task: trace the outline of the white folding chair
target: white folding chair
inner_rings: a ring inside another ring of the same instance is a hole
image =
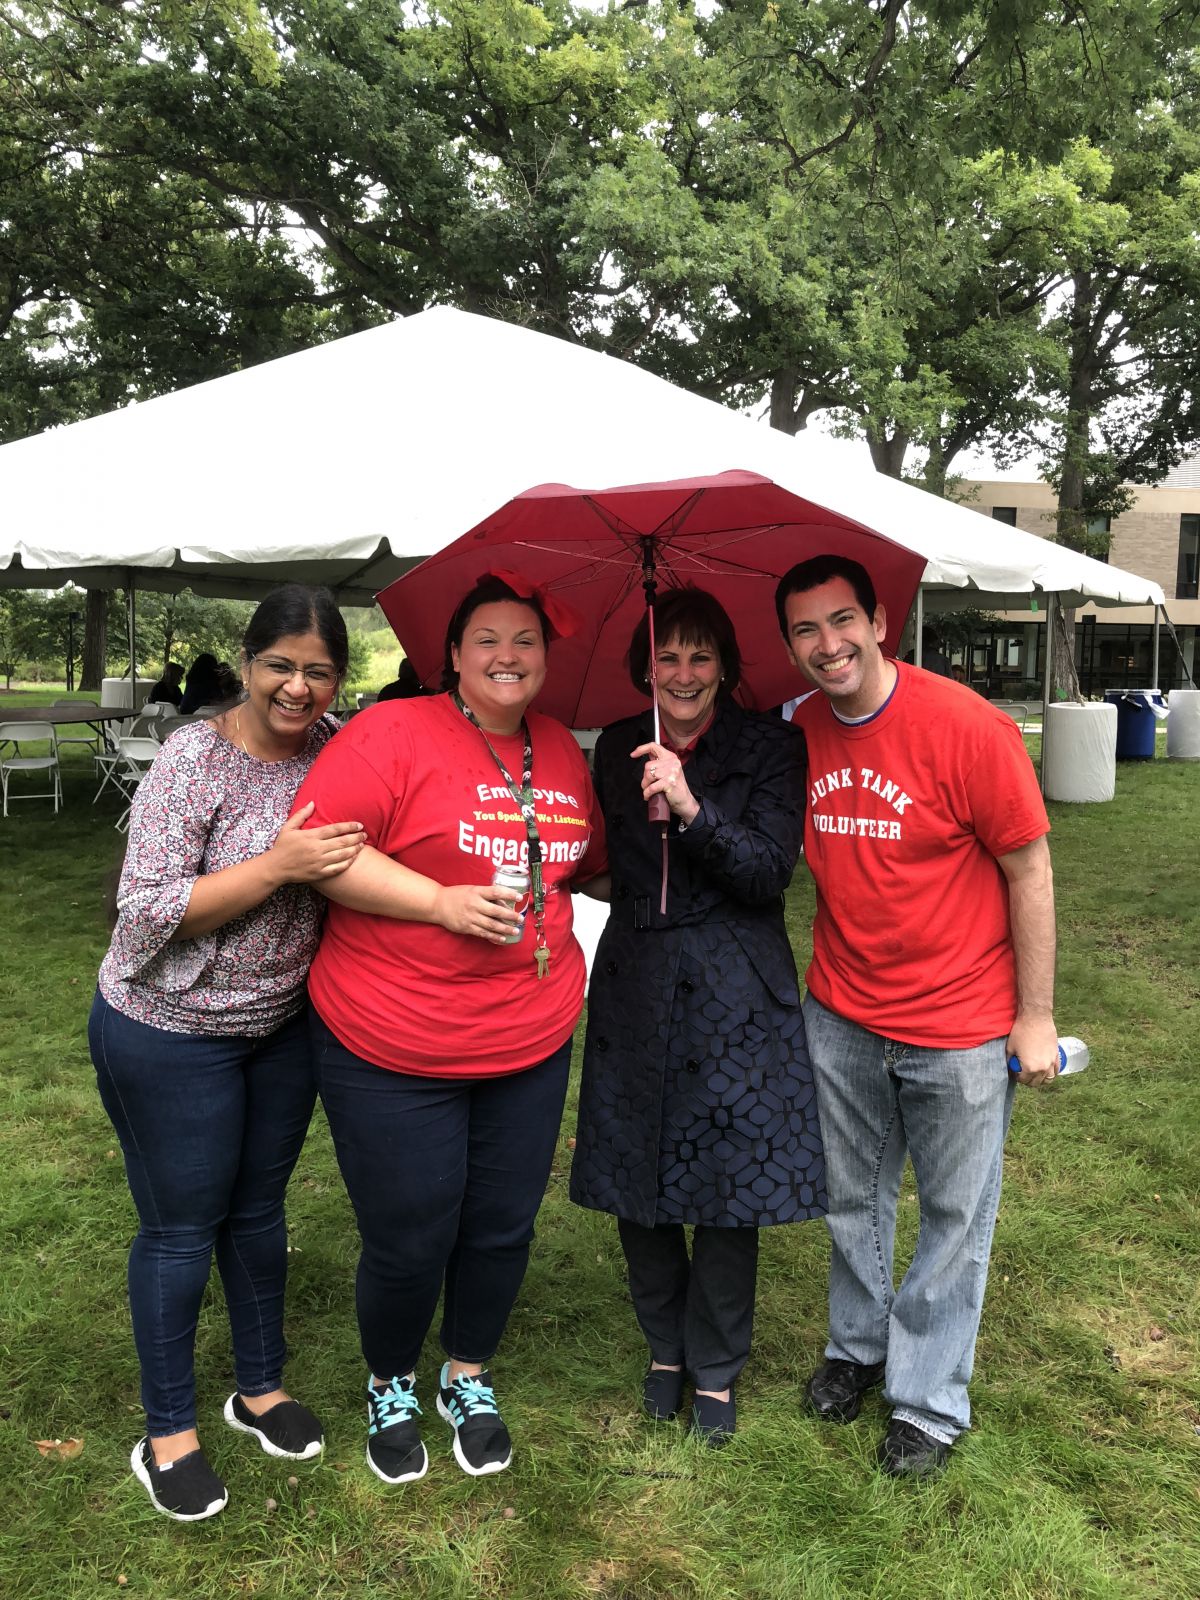
[[[52,789],[48,791],[23,792],[13,795],[12,799],[53,798],[55,815],[63,802],[56,730],[51,722],[0,722],[0,786],[3,798],[3,816],[7,819],[8,812],[10,776],[14,773],[52,772]],[[21,754],[21,743],[48,742],[50,746],[50,754],[33,756]],[[4,754],[4,748],[11,743],[16,753]]]
[[[122,737],[118,742],[119,762],[114,771],[114,780],[129,803],[115,825],[118,830],[124,832],[128,827],[132,801],[138,787],[162,748],[158,740],[147,735]]]
[[[102,747],[102,739],[98,730],[89,729],[85,732],[66,733],[62,731],[58,732],[57,742],[60,748],[68,744],[81,744],[90,747],[95,754],[99,754]],[[84,723],[90,717],[94,716],[98,708],[95,702],[67,697],[56,700],[51,708],[58,712],[69,710],[78,710],[80,723]]]
[[[128,737],[148,737],[160,742],[162,703],[154,702],[141,712],[117,722],[104,724],[106,748],[94,757],[96,772],[104,774],[92,802],[96,803],[110,783],[115,783],[120,790],[119,774],[124,764],[120,749],[121,740]]]

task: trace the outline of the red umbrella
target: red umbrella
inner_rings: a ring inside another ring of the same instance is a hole
[[[689,584],[713,592],[732,618],[742,656],[742,680],[736,697],[749,708],[765,709],[792,697],[804,687],[784,648],[773,611],[774,584],[794,563],[830,551],[858,559],[868,568],[888,617],[885,650],[893,653],[925,565],[925,558],[752,472],[732,471],[714,476],[588,491],[557,484],[538,485],[512,499],[472,529],[384,590],[377,599],[423,682],[439,687],[445,628],[458,601],[486,572],[504,568],[569,605],[581,621],[575,633],[553,642],[546,682],[536,707],[573,727],[594,727],[647,708],[647,698],[633,687],[624,664],[630,637],[646,605],[645,575],[661,590]]]

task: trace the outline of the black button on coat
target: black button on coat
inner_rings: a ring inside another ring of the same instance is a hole
[[[670,825],[667,911],[660,915],[661,834],[649,825],[641,792],[642,761],[628,752],[651,737],[650,713],[612,725],[597,743],[594,781],[606,818],[613,889],[610,915],[593,962],[571,1195],[577,1203],[649,1225],[674,1222],[726,1226],[757,1226],[801,1220],[825,1212],[824,1164],[795,964],[784,924],[782,897],[801,849],[806,791],[803,735],[779,717],[749,713],[723,700],[684,772],[701,811],[686,830]]]

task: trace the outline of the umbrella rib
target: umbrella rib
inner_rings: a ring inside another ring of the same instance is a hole
[[[631,590],[638,574],[631,569],[627,569],[627,577],[617,593],[606,602],[599,625],[593,630],[592,639],[585,658],[585,667],[579,678],[579,691],[575,699],[571,726],[576,725],[581,702],[599,646],[604,625],[614,616]]]

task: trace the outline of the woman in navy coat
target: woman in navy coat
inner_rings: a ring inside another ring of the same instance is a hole
[[[642,1396],[648,1414],[665,1419],[678,1413],[687,1374],[696,1385],[691,1427],[711,1445],[720,1445],[735,1429],[734,1383],[750,1352],[759,1228],[821,1215],[825,1209],[824,1164],[796,970],[784,923],[783,898],[801,848],[806,790],[804,737],[782,718],[743,711],[731,698],[741,669],[733,626],[720,604],[704,591],[678,588],[655,605],[661,744],[653,741],[650,711],[607,728],[596,746],[595,783],[607,822],[612,908],[593,963],[571,1196],[578,1204],[616,1214],[638,1321],[651,1351]],[[670,808],[666,912],[661,912],[662,829],[647,822],[647,799],[663,793]],[[634,635],[628,660],[635,685],[648,686],[648,630],[643,620]],[[684,1225],[694,1225],[690,1259]]]

